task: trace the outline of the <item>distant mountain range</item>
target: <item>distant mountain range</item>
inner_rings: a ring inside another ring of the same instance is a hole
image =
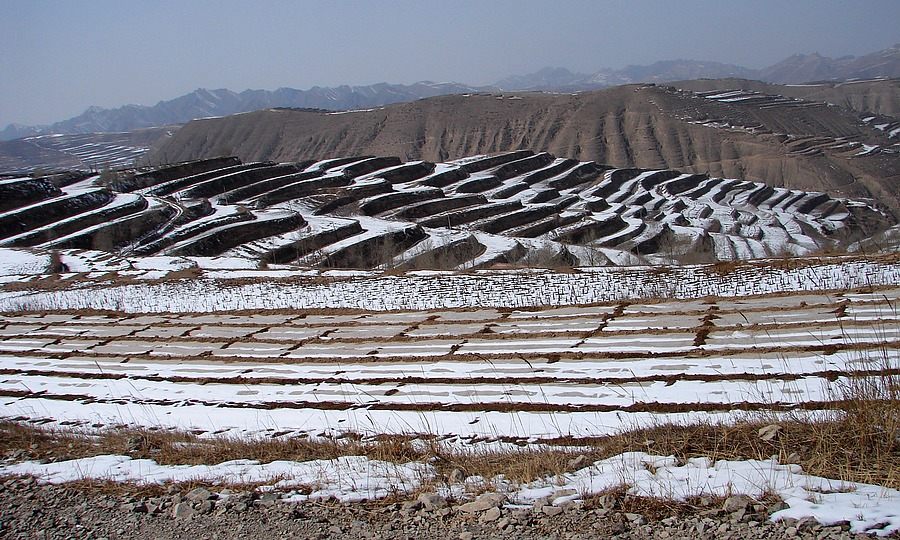
[[[0,132],[0,141],[51,133],[123,132],[142,128],[183,123],[198,118],[227,115],[276,107],[342,110],[369,108],[443,95],[491,91],[577,91],[598,89],[616,85],[644,82],[665,82],[694,79],[739,78],[791,84],[819,81],[882,77],[900,77],[900,44],[887,49],[859,57],[828,58],[815,53],[792,56],[772,66],[759,70],[721,63],[686,60],[664,61],[645,66],[631,66],[618,70],[604,69],[591,74],[574,73],[562,67],[548,67],[531,74],[507,77],[492,85],[479,87],[457,83],[436,83],[424,81],[408,85],[381,83],[364,86],[314,87],[308,90],[281,88],[274,91],[248,90],[238,93],[225,89],[212,90],[200,89],[180,97],[151,106],[129,105],[113,109],[90,107],[82,115],[46,126],[9,125]]]
[[[548,67],[531,74],[509,77],[495,83],[498,88],[509,91],[591,90],[624,84],[647,82],[663,82],[704,78],[754,78],[756,71],[738,66],[713,62],[704,62],[689,60],[660,61],[646,66],[628,66],[620,70],[603,69],[592,74],[574,73],[564,68]]]
[[[900,43],[890,48],[859,57],[850,56],[834,59],[822,56],[817,53],[794,55],[774,65],[757,70],[729,64],[688,60],[664,61],[645,66],[628,66],[620,70],[605,69],[591,74],[574,73],[564,68],[549,67],[528,75],[507,77],[494,85],[501,89],[511,91],[540,90],[591,90],[615,85],[645,82],[665,82],[700,79],[739,78],[782,84],[796,84],[814,82],[884,77],[891,78],[900,77]]]
[[[91,107],[79,116],[47,126],[26,126],[12,123],[0,132],[0,141],[51,133],[121,132],[150,127],[179,124],[195,119],[216,116],[224,116],[263,109],[279,107],[336,110],[367,108],[437,96],[478,91],[482,89],[455,83],[437,83],[423,81],[408,85],[381,83],[365,86],[314,87],[308,90],[281,88],[274,91],[260,90],[247,90],[237,93],[227,89],[208,90],[202,88],[174,99],[160,102],[153,106],[128,105],[113,109]]]

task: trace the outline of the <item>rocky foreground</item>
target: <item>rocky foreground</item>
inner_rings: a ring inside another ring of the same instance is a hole
[[[228,538],[390,539],[432,538],[470,540],[481,538],[554,539],[605,538],[637,539],[718,538],[750,539],[797,538],[869,538],[865,535],[849,533],[849,524],[824,527],[812,520],[770,522],[767,515],[782,508],[781,504],[757,503],[742,495],[721,500],[700,500],[695,506],[675,505],[610,495],[560,508],[538,502],[531,508],[507,508],[501,495],[487,494],[458,506],[435,494],[422,494],[416,499],[391,503],[346,504],[330,503],[284,503],[274,493],[235,492],[225,489],[216,493],[201,487],[179,492],[173,485],[166,493],[147,497],[135,493],[53,485],[41,485],[29,478],[12,478],[0,483],[0,538],[74,538],[78,539],[153,538],[223,539]]]

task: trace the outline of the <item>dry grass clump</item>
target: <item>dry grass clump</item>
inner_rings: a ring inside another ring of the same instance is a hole
[[[194,266],[184,268],[167,272],[165,276],[162,279],[163,281],[190,280],[196,279],[202,276],[203,272],[198,266]]]
[[[558,449],[534,449],[525,447],[519,450],[495,451],[455,451],[444,449],[437,452],[436,468],[447,477],[455,469],[462,471],[468,476],[480,476],[488,482],[493,478],[501,475],[507,480],[513,482],[528,482],[547,477],[560,475],[568,471],[570,461],[584,453],[562,448]],[[605,458],[602,447],[598,447],[596,452],[588,452],[586,465],[594,460]]]
[[[836,419],[825,418],[808,423],[812,431],[805,441],[811,457],[806,467],[811,473],[819,470],[830,471],[838,478],[884,485],[894,488],[900,488],[900,376],[895,368],[900,367],[900,351],[885,348],[880,351],[883,357],[885,375],[869,378],[852,378],[834,388],[836,396],[842,403],[842,414]]]
[[[107,429],[96,432],[68,432],[56,429],[49,429],[3,420],[0,424],[0,454],[20,460],[25,459],[44,461],[82,458],[108,454],[127,455],[133,458],[152,459],[161,464],[214,464],[237,459],[248,459],[266,463],[278,460],[303,461],[334,458],[351,455],[363,455],[373,459],[402,463],[424,459],[424,451],[415,449],[410,439],[402,436],[384,437],[368,440],[350,436],[338,438],[265,438],[201,437],[184,431],[138,429]]]
[[[708,265],[704,267],[707,273],[722,277],[727,276],[740,269],[748,267],[749,265],[746,261],[740,260],[723,260]]]

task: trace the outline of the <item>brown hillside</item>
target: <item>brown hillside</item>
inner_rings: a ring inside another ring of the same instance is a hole
[[[148,158],[152,164],[234,154],[245,160],[289,161],[351,155],[395,155],[405,159],[444,161],[470,155],[526,148],[620,167],[671,168],[723,177],[757,180],[773,185],[806,190],[821,190],[837,196],[874,197],[897,212],[900,202],[894,186],[900,178],[896,148],[884,132],[862,122],[858,113],[817,103],[765,95],[741,101],[723,101],[671,87],[633,85],[580,94],[486,94],[446,96],[359,112],[333,113],[285,110],[271,110],[192,122],[154,149]]]
[[[697,92],[716,90],[741,89],[756,91],[769,94],[777,94],[802,99],[829,103],[858,112],[900,117],[900,79],[893,79],[841,82],[837,83],[827,82],[814,84],[792,85],[778,85],[752,80],[732,78],[728,79],[710,79],[683,81],[671,83],[674,87]]]

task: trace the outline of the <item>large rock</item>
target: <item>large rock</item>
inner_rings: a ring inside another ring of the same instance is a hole
[[[485,493],[473,501],[460,505],[459,510],[463,512],[472,514],[486,511],[492,508],[496,508],[502,505],[507,499],[506,495],[495,493]]]

